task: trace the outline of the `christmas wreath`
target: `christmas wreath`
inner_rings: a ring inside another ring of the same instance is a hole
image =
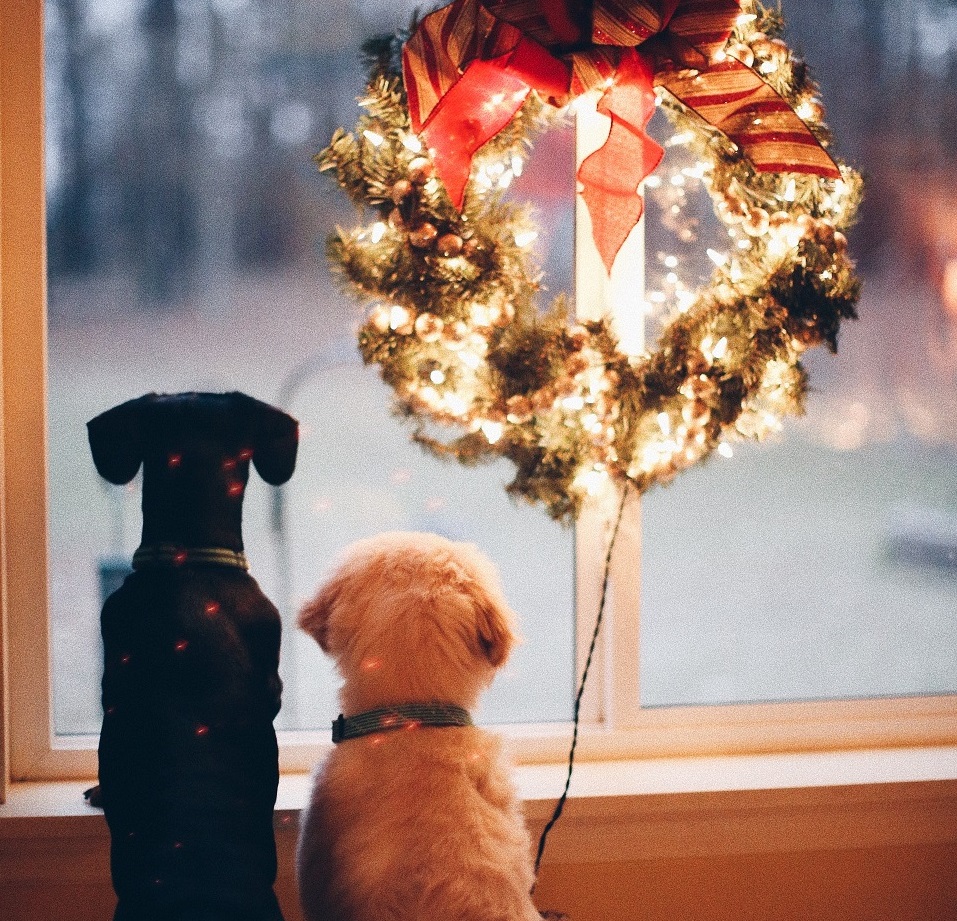
[[[808,348],[823,343],[836,350],[840,322],[853,317],[859,286],[844,234],[860,198],[860,177],[830,154],[823,107],[805,65],[783,42],[781,15],[748,0],[660,0],[578,3],[567,0],[459,0],[423,18],[406,36],[370,44],[370,77],[355,131],[338,130],[317,161],[374,220],[353,230],[338,229],[329,250],[354,292],[373,304],[358,336],[363,359],[378,364],[402,411],[414,421],[414,437],[434,452],[469,463],[504,455],[517,467],[509,492],[543,504],[556,519],[574,518],[584,498],[608,479],[642,492],[742,438],[760,438],[779,427],[782,415],[801,412],[807,379],[799,359]],[[675,300],[654,349],[634,356],[620,349],[611,318],[575,323],[564,296],[542,311],[534,303],[539,285],[529,246],[538,232],[527,208],[504,201],[503,191],[522,170],[532,137],[588,92],[611,121],[607,142],[578,169],[579,189],[589,208],[596,244],[607,269],[643,211],[639,185],[658,165],[662,150],[644,131],[657,104],[697,160],[685,174],[703,183],[728,234],[727,253],[718,242],[708,252],[716,266],[708,284]],[[452,437],[438,438],[436,424],[456,429]]]

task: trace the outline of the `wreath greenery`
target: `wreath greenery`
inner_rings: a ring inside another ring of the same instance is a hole
[[[544,505],[557,520],[575,518],[585,497],[608,479],[643,492],[742,438],[761,438],[780,427],[781,416],[801,412],[808,382],[800,358],[809,347],[824,343],[835,352],[841,320],[854,317],[859,285],[843,232],[853,220],[862,187],[858,173],[840,162],[840,179],[793,173],[758,172],[730,140],[660,88],[659,103],[698,161],[697,170],[732,241],[729,254],[708,250],[715,266],[710,282],[676,304],[653,350],[631,356],[620,349],[610,319],[576,323],[564,295],[540,312],[534,301],[540,286],[530,247],[537,231],[528,208],[504,201],[504,190],[526,161],[532,136],[563,116],[533,94],[516,116],[475,158],[461,211],[453,206],[410,122],[398,57],[402,36],[369,44],[370,77],[355,131],[338,130],[317,161],[320,170],[332,172],[357,206],[374,210],[375,220],[352,230],[338,229],[330,240],[329,253],[353,292],[372,306],[358,336],[364,361],[379,364],[383,378],[394,389],[398,409],[415,423],[413,437],[434,452],[469,464],[504,455],[517,467],[509,492]],[[745,2],[728,49],[756,69],[794,109],[823,145],[831,143],[822,105],[804,63],[783,43],[780,13]],[[438,438],[433,423],[457,430],[452,438]]]

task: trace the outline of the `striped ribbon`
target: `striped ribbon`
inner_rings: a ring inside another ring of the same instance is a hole
[[[662,86],[736,143],[759,171],[789,171],[839,177],[837,166],[789,104],[756,71],[730,56],[721,56],[740,10],[740,0],[595,0],[591,5],[571,0],[457,0],[424,18],[403,48],[403,73],[412,126],[431,150],[435,167],[456,206],[461,207],[473,157],[479,148],[509,123],[532,90],[559,106],[594,88],[602,92],[597,108],[612,119],[607,142],[581,164],[578,176],[592,220],[594,237],[607,269],[644,208],[637,186],[658,165],[663,151],[644,131],[654,109],[654,86]]]
[[[414,703],[366,711],[348,718],[341,715],[332,723],[332,741],[337,744],[341,742],[381,732],[416,729],[423,726],[430,727],[461,727],[473,725],[469,712],[465,709],[452,704],[414,704]]]

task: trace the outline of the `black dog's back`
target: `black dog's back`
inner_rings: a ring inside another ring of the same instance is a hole
[[[143,462],[143,541],[133,560],[135,571],[106,602],[100,619],[104,644],[103,723],[99,752],[102,801],[111,832],[111,861],[120,919],[221,918],[273,921],[281,917],[272,889],[277,866],[272,821],[278,778],[278,751],[272,722],[280,707],[281,684],[278,673],[281,625],[279,614],[244,567],[240,509],[251,461],[268,482],[283,482],[294,470],[297,424],[283,413],[241,394],[148,396],[115,408],[90,422],[90,440],[98,470],[113,482],[128,482]]]

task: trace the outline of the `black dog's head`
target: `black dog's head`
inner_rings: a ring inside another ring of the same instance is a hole
[[[284,412],[236,391],[228,394],[190,393],[167,395],[149,394],[114,407],[88,422],[88,435],[97,472],[115,485],[129,482],[143,464],[143,544],[168,543],[186,546],[214,546],[242,550],[241,509],[251,461],[264,480],[276,486],[288,480],[294,471],[298,444],[298,423]]]

